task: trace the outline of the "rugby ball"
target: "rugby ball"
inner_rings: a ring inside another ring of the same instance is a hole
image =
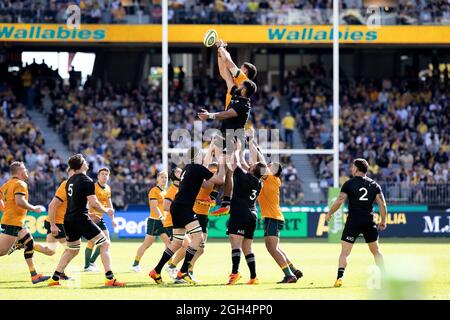
[[[40,205],[36,206],[41,209],[42,212],[46,212],[46,208],[44,206]]]
[[[214,45],[216,43],[218,36],[218,34],[216,30],[214,29],[210,29],[205,33],[203,42],[206,47],[210,47]]]

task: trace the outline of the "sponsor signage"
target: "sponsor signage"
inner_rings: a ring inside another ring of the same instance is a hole
[[[0,23],[0,41],[41,42],[106,42],[129,43],[161,43],[162,35],[162,25],[118,25],[82,24],[80,29],[70,29],[64,24],[24,24]],[[331,44],[334,36],[332,26],[326,25],[312,25],[308,26],[302,25],[278,26],[246,25],[178,25],[169,25],[168,35],[170,43],[194,43],[201,44],[205,32],[212,28],[216,29],[221,37],[231,43],[256,44]],[[450,44],[450,26],[441,26],[383,26],[377,29],[371,29],[366,26],[341,26],[339,30],[339,38],[342,43],[383,44]]]
[[[390,210],[387,216],[387,226],[386,230],[380,232],[380,237],[450,237],[450,213],[435,211],[414,212],[398,211],[392,211]],[[326,212],[321,213],[308,213],[308,237],[328,237],[329,227],[326,222]],[[380,216],[377,212],[375,215],[375,220],[378,224],[380,220]]]
[[[380,232],[380,237],[450,237],[450,212],[446,210],[427,210],[427,206],[400,206],[389,206],[389,212],[387,216],[387,229]],[[282,206],[282,210],[285,216],[284,228],[281,233],[281,237],[288,238],[321,237],[328,237],[329,227],[325,219],[328,209],[326,205],[312,206]],[[148,216],[148,211],[140,210],[126,211],[116,211],[117,230],[113,230],[109,217],[104,217],[107,227],[114,236],[120,238],[144,238],[146,231],[146,220]],[[44,224],[46,213],[40,214],[29,212],[25,220],[25,225],[36,238],[47,236]],[[220,217],[210,217],[209,228],[209,237],[216,238],[227,238],[226,232],[229,215]],[[255,233],[255,237],[260,238],[264,236],[264,228],[263,219],[258,219]],[[375,212],[375,220],[379,223],[380,216]],[[346,220],[345,207],[342,219]]]

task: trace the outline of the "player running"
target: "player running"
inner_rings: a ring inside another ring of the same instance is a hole
[[[157,185],[149,191],[149,197],[150,215],[147,221],[146,235],[144,241],[138,249],[131,269],[136,272],[142,271],[139,265],[140,260],[145,252],[154,242],[158,235],[164,243],[166,247],[171,243],[170,236],[163,226],[163,222],[165,218],[164,209],[165,188],[167,184],[168,176],[165,171],[162,171],[157,174]]]
[[[26,181],[28,178],[28,170],[22,162],[14,161],[10,166],[10,170],[11,178],[4,184],[0,188],[0,211],[2,212],[0,236],[0,256],[3,256],[15,250],[16,245],[24,247],[24,257],[29,269],[32,283],[36,284],[40,282],[47,281],[50,277],[37,273],[34,263],[34,240],[30,232],[24,225],[26,215],[28,211],[39,213],[46,211],[44,207],[39,205],[37,206],[31,205],[28,201],[28,189]]]
[[[181,247],[186,234],[190,235],[191,241],[186,251],[185,259],[176,279],[182,279],[190,284],[195,284],[188,272],[189,264],[203,241],[204,241],[201,227],[197,217],[193,210],[196,198],[202,186],[206,182],[219,185],[224,183],[225,166],[223,161],[219,162],[219,170],[215,175],[202,164],[202,156],[201,151],[196,148],[191,148],[188,153],[191,162],[184,167],[180,180],[179,190],[170,208],[173,221],[173,240],[164,252],[159,262],[155,268],[149,272],[149,276],[158,284],[162,283],[162,279],[160,274],[163,267],[175,253]]]
[[[368,246],[375,259],[377,265],[383,273],[384,271],[384,260],[378,244],[378,232],[376,223],[374,222],[373,203],[374,201],[378,204],[381,218],[378,228],[383,231],[386,227],[386,219],[387,207],[380,185],[366,176],[369,165],[365,159],[358,158],[354,160],[351,170],[354,177],[344,183],[338,198],[331,207],[327,216],[328,223],[334,214],[348,198],[348,215],[342,235],[341,240],[342,246],[339,261],[337,279],[333,287],[341,287],[343,283],[342,279],[347,265],[347,259],[357,238],[362,233]]]
[[[104,285],[122,287],[126,284],[117,281],[111,269],[110,246],[110,242],[104,233],[89,217],[87,204],[89,203],[90,208],[93,208],[100,212],[105,212],[112,217],[114,212],[114,208],[105,208],[98,200],[95,194],[95,184],[86,174],[89,168],[87,162],[81,154],[76,154],[69,159],[68,163],[70,168],[74,170],[73,176],[69,178],[66,184],[67,204],[67,209],[64,221],[64,227],[67,237],[67,248],[64,252],[52,277],[49,282],[49,286],[60,286],[59,282],[61,274],[72,260],[80,252],[81,236],[101,247],[100,248],[100,253],[105,272],[106,281]]]
[[[256,264],[255,257],[252,251],[252,243],[257,220],[256,201],[260,193],[262,186],[261,178],[265,173],[267,168],[263,163],[258,162],[250,166],[245,161],[241,142],[238,138],[234,146],[234,152],[232,156],[233,182],[233,195],[230,207],[230,217],[227,230],[232,250],[232,271],[229,277],[228,285],[234,285],[241,277],[239,270],[240,259],[242,250],[245,256],[250,272],[250,279],[246,284],[260,284],[256,274]]]
[[[98,169],[97,176],[98,181],[95,184],[95,193],[97,198],[102,205],[106,208],[114,208],[111,200],[111,189],[107,183],[108,183],[110,176],[110,170],[105,167]],[[95,264],[96,259],[100,254],[100,248],[101,247],[97,246],[95,251],[92,255],[94,244],[92,241],[88,241],[86,246],[85,253],[85,261],[84,272],[98,272],[98,268]],[[95,209],[90,207],[89,210],[89,216],[92,220],[104,233],[108,241],[111,241],[109,232],[103,219],[103,213]],[[114,212],[110,217],[114,229],[117,226],[114,219]]]
[[[245,134],[244,132],[244,128],[249,116],[251,109],[251,103],[250,99],[257,90],[256,84],[252,81],[247,79],[236,85],[233,77],[229,71],[225,71],[222,76],[226,80],[228,91],[231,96],[228,106],[225,111],[214,113],[210,113],[203,109],[197,116],[202,120],[213,119],[222,120],[221,129],[222,136],[225,140],[227,155],[232,153],[231,147],[233,138],[237,137],[244,143]],[[222,199],[221,206],[218,210],[211,213],[214,215],[219,215],[228,214],[233,186],[233,172],[227,168],[226,177],[224,188],[224,195]],[[217,143],[221,140],[217,139]]]
[[[285,276],[279,283],[295,283],[304,275],[301,271],[297,269],[289,259],[287,253],[280,248],[280,232],[283,228],[284,222],[284,217],[280,207],[280,195],[282,166],[278,163],[271,163],[267,164],[265,158],[255,140],[251,136],[250,143],[250,154],[257,155],[257,161],[259,161],[268,167],[269,172],[262,177],[263,183],[262,189],[258,198],[261,215],[264,219],[264,234],[265,244],[268,251],[283,271]]]

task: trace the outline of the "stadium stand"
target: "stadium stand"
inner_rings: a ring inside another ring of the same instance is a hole
[[[369,160],[371,176],[381,183],[390,199],[394,201],[424,202],[438,202],[448,195],[450,160],[450,133],[449,129],[450,109],[450,92],[447,78],[443,80],[433,77],[415,85],[411,82],[386,79],[380,82],[370,81],[341,81],[341,93],[340,154],[341,168],[349,169],[353,158],[363,157]],[[319,65],[313,65],[298,71],[297,76],[289,79],[289,96],[291,112],[297,115],[298,127],[308,148],[332,148],[332,106],[332,91],[324,81],[324,70]],[[311,156],[321,187],[325,189],[332,185],[332,157],[315,157]],[[347,179],[347,170],[341,173],[341,183]]]
[[[281,1],[253,0],[169,0],[169,23],[191,24],[261,24],[265,25],[276,24],[330,24],[332,1],[328,0],[285,0]],[[139,1],[125,0],[86,0],[76,1],[54,0],[48,1],[28,0],[22,1],[0,0],[0,22],[39,23],[65,23],[67,16],[66,10],[68,5],[78,3],[81,10],[81,23],[161,23],[162,10],[159,1],[143,0]],[[423,0],[400,0],[397,7],[383,8],[382,17],[382,24],[401,24],[405,25],[430,24],[450,24],[450,4],[444,0],[427,1]],[[362,0],[343,0],[341,7],[341,24],[364,24],[367,11]]]

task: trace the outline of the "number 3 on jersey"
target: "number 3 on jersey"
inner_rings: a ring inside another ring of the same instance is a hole
[[[359,200],[364,201],[368,201],[369,199],[367,198],[368,190],[365,188],[360,188],[359,191],[363,191],[363,193],[359,199]]]
[[[68,196],[69,196],[71,197],[73,193],[73,184],[69,184],[68,189],[68,193],[67,191]]]
[[[252,194],[249,198],[251,199],[249,200],[255,200],[256,198],[256,196],[257,190],[252,189],[254,190],[252,190]]]

